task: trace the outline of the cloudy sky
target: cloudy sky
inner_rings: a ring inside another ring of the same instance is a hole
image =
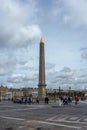
[[[87,89],[87,35],[86,37],[87,31],[87,0],[7,0],[0,0],[0,84],[5,86],[17,88],[26,87],[37,87],[38,83],[39,63],[39,46],[40,38],[44,36],[45,44],[45,51],[46,73],[46,80],[47,88],[59,88],[59,86],[64,89],[69,89],[70,86],[72,90],[73,89],[78,89],[82,90]]]

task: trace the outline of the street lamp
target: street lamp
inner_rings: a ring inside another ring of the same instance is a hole
[[[69,96],[71,96],[71,87],[69,85]]]
[[[61,88],[59,85],[59,97],[60,99]]]

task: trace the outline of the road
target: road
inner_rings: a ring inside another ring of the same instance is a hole
[[[87,103],[80,102],[78,105],[73,105],[75,104],[59,106],[58,107],[58,103],[52,103],[47,105],[45,104],[35,104],[29,105],[19,104],[15,104],[11,102],[1,102],[0,105],[0,130],[87,130]]]

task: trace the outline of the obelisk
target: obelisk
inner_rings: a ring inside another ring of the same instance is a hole
[[[44,99],[46,96],[46,89],[45,76],[45,58],[44,45],[44,40],[42,37],[40,40],[40,45],[39,58],[39,78],[38,91],[38,96],[39,100],[44,100]]]

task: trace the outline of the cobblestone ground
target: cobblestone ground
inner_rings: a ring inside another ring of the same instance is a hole
[[[82,102],[77,105],[71,104],[72,105],[67,105],[59,107],[57,103],[54,104],[54,103],[48,105],[42,104],[37,105],[37,104],[30,105],[18,104],[14,104],[11,102],[1,102],[0,105],[0,130],[87,130],[87,103]]]

